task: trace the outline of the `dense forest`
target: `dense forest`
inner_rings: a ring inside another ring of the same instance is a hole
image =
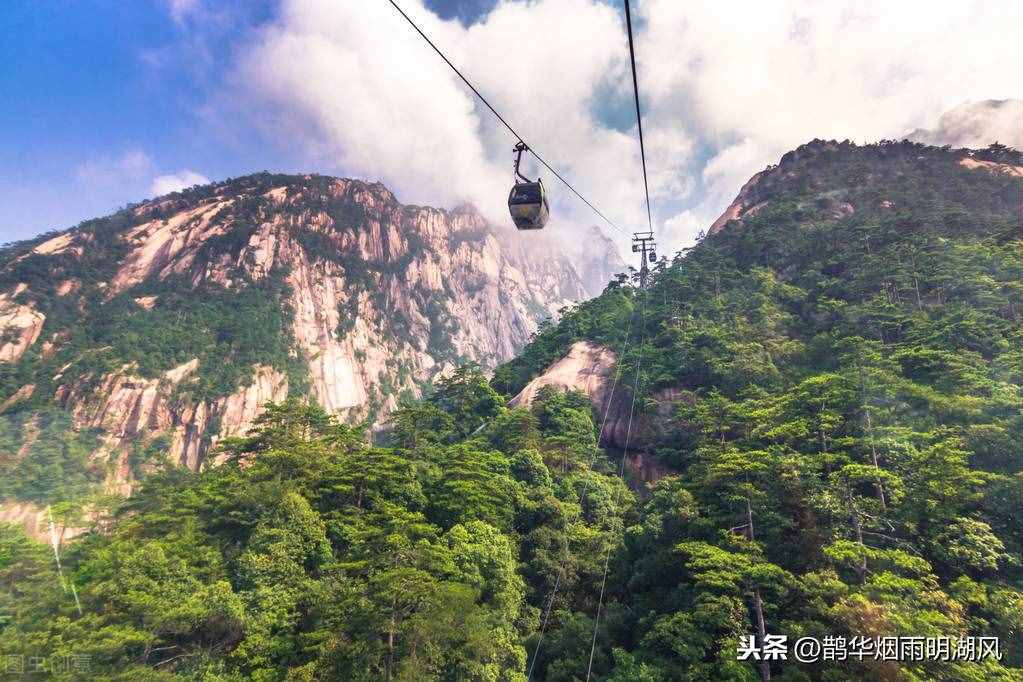
[[[996,170],[963,167],[961,151],[887,142],[866,147],[814,142],[789,155],[761,181],[757,210],[654,269],[645,290],[623,277],[541,330],[518,358],[487,377],[471,365],[440,381],[424,401],[407,401],[391,417],[385,442],[372,446],[360,428],[340,423],[299,397],[269,407],[250,436],[222,441],[218,462],[198,472],[156,465],[131,497],[100,509],[91,532],[64,547],[62,586],[50,551],[11,527],[0,530],[0,655],[84,656],[90,670],[50,671],[54,679],[181,680],[585,680],[663,682],[678,680],[1023,680],[1023,319],[1023,179]],[[543,388],[529,406],[508,407],[509,398],[582,339],[614,350],[616,386],[634,407],[637,425],[651,422],[666,388],[678,395],[668,422],[637,430],[634,443],[671,472],[648,486],[619,475],[623,452],[603,447],[600,415],[583,394]],[[742,637],[765,632],[795,637],[989,636],[1001,639],[1001,660],[759,662],[735,660]],[[1019,154],[996,146],[976,159],[1020,164]]]

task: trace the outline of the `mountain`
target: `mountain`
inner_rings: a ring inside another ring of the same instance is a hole
[[[939,148],[911,142],[886,141],[865,147],[846,142],[815,140],[785,154],[780,162],[754,175],[708,230],[708,237],[694,252],[695,258],[677,256],[671,264],[662,259],[657,272],[685,272],[727,254],[738,278],[768,268],[772,278],[788,286],[795,284],[828,293],[827,284],[839,287],[855,272],[856,305],[878,304],[874,297],[883,295],[885,305],[906,305],[905,282],[908,277],[917,314],[927,309],[928,293],[921,288],[923,260],[926,256],[930,268],[938,268],[936,249],[952,249],[950,240],[1010,242],[1018,236],[1013,231],[1023,217],[1023,201],[1018,192],[1023,176],[1023,154],[997,144],[982,150]],[[607,311],[623,293],[612,292],[580,306],[496,372],[494,384],[509,397],[523,391],[520,401],[547,383],[583,390],[594,396],[594,406],[603,414],[607,404],[601,402],[614,374],[605,370],[601,382],[594,383],[590,363],[599,355],[604,366],[614,366],[617,347],[623,343],[624,325]],[[665,292],[657,309],[661,324],[673,328],[690,328],[700,295],[690,290]],[[681,390],[695,385],[679,366],[665,368],[655,387],[663,393],[650,405],[678,402]],[[608,412],[604,436],[613,445],[624,446],[629,399],[618,399]],[[991,294],[1003,303],[997,313],[1016,315],[1011,269],[997,274],[1008,281]],[[872,319],[869,326],[849,325],[868,337],[888,344],[891,324]],[[947,282],[929,296],[945,310],[949,290],[959,292]],[[723,271],[714,272],[713,298],[720,301],[727,283]],[[639,443],[647,435],[640,413]],[[957,261],[947,266],[954,268],[966,268]],[[664,355],[656,363],[671,363]]]
[[[729,222],[753,216],[774,201],[791,196],[796,189],[803,199],[813,199],[819,215],[835,220],[857,210],[849,200],[855,197],[862,199],[884,193],[884,182],[912,181],[911,175],[932,167],[935,175],[941,176],[950,162],[970,169],[983,168],[1014,177],[1022,176],[1019,153],[998,143],[981,150],[953,149],[911,143],[888,141],[862,148],[848,142],[815,140],[784,155],[778,164],[754,175],[741,189],[736,198],[709,228],[711,234],[721,231]],[[894,209],[893,200],[881,198],[878,206],[864,207],[861,202],[860,209]],[[835,188],[836,172],[846,174]],[[927,189],[936,193],[940,188],[930,185]],[[936,199],[936,194],[925,198]]]
[[[386,442],[370,446],[359,429],[302,400],[284,399],[256,419],[249,437],[222,439],[219,458],[200,470],[151,462],[130,498],[99,500],[84,537],[65,545],[60,576],[50,547],[30,541],[20,529],[0,527],[0,657],[43,649],[47,655],[89,654],[96,676],[109,679],[474,680],[733,681],[774,680],[1018,680],[1023,678],[1023,344],[1023,155],[1000,146],[971,151],[889,141],[867,146],[816,140],[793,151],[744,187],[726,219],[685,255],[657,262],[644,289],[617,279],[594,299],[573,305],[489,377],[471,365],[438,377],[431,392],[394,409]],[[768,634],[785,638],[787,658],[739,660]],[[804,636],[820,641],[817,661],[797,660],[793,645]],[[38,441],[60,425],[41,416],[30,423]],[[88,451],[88,443],[64,442],[65,453]]]
[[[709,238],[694,253],[698,256],[661,263],[658,272],[682,273],[729,256],[730,275],[714,266],[713,300],[721,301],[728,276],[741,282],[753,270],[806,297],[805,290],[822,297],[855,273],[855,299],[828,302],[865,317],[847,323],[844,333],[855,332],[889,345],[890,334],[911,323],[886,321],[896,306],[907,306],[906,281],[911,281],[916,314],[927,311],[928,293],[921,286],[924,258],[931,269],[948,268],[947,281],[929,295],[937,310],[947,310],[949,292],[960,293],[968,284],[952,287],[949,282],[969,272],[977,279],[968,286],[995,287],[990,296],[1001,302],[996,314],[1015,320],[1015,264],[1010,258],[999,264],[997,287],[978,272],[993,265],[989,254],[978,254],[979,264],[960,264],[977,242],[1010,241],[1020,236],[1012,231],[1023,218],[1023,199],[1018,195],[1023,173],[1023,153],[997,144],[981,150],[940,148],[904,141],[885,141],[865,147],[846,142],[815,140],[785,154],[779,162],[752,176],[707,231]],[[605,422],[602,437],[607,445],[621,449],[630,438],[629,465],[640,479],[650,481],[667,473],[665,461],[651,455],[679,436],[672,417],[696,390],[707,390],[708,368],[701,364],[695,378],[684,369],[694,359],[677,356],[663,348],[653,360],[659,376],[640,397],[648,409],[631,411],[632,394],[626,387],[615,395],[609,392],[625,329],[617,293],[612,292],[578,307],[495,374],[494,384],[516,404],[524,404],[541,387],[549,384],[586,393]],[[700,326],[698,301],[707,295],[706,283],[659,289],[658,323],[687,338]],[[732,358],[715,357],[713,363],[774,364],[774,350],[755,349],[741,335],[716,349],[699,351],[716,356],[726,348],[737,354]],[[949,264],[934,251],[951,249],[951,239],[965,241]],[[810,343],[810,324],[797,336],[799,345]],[[758,318],[744,322],[766,334]],[[714,327],[721,325],[720,310],[710,317]],[[629,369],[620,368],[618,381],[627,381]],[[862,307],[881,307],[866,317]]]
[[[469,360],[488,368],[511,358],[543,321],[565,305],[599,292],[619,262],[609,241],[590,255],[584,281],[547,235],[523,235],[493,228],[469,207],[450,211],[401,204],[383,185],[330,177],[263,174],[191,189],[134,205],[106,218],[87,221],[71,230],[8,246],[0,254],[0,410],[3,414],[4,493],[39,501],[71,496],[79,482],[103,478],[125,489],[155,453],[194,469],[203,463],[216,440],[245,433],[266,402],[302,394],[351,423],[363,420],[379,423],[402,397],[417,397],[434,378]]]
[[[646,291],[622,285],[576,307],[495,372],[492,385],[518,407],[529,407],[548,390],[574,390],[588,397],[603,444],[647,501],[620,508],[627,527],[612,555],[605,651],[619,646],[615,679],[767,679],[770,672],[788,679],[1020,679],[1023,647],[1017,615],[1023,605],[1023,460],[1019,447],[1023,432],[1023,154],[997,145],[978,151],[890,141],[864,146],[815,139],[753,177],[689,255],[658,264]],[[790,642],[811,633],[851,638],[909,635],[1000,638],[1004,659],[999,663],[861,660],[735,664],[740,635],[784,634]],[[562,679],[561,670],[585,667],[571,651],[581,619],[592,617],[592,608],[581,598],[559,614],[536,679]]]

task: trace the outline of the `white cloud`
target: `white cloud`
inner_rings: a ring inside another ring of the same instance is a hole
[[[686,199],[694,187],[694,178],[680,165],[685,163],[693,151],[693,141],[687,132],[680,127],[662,125],[652,129],[646,136],[644,143],[648,148],[647,157],[651,197],[655,200],[660,199]]]
[[[201,7],[201,0],[167,0],[169,12],[174,21],[180,23],[184,22],[189,15],[198,11]]]
[[[99,157],[80,163],[74,170],[74,180],[85,197],[86,215],[103,215],[121,205],[149,197],[158,196],[196,185],[211,182],[207,177],[193,170],[183,169],[175,173],[160,174],[157,165],[148,153],[138,148],[130,148],[119,154]]]
[[[1023,22],[1023,3],[975,1],[927,3],[785,1],[772,3],[647,0],[637,5],[636,44],[655,220],[664,222],[666,247],[679,247],[714,220],[750,176],[792,148],[815,137],[872,141],[935,126],[940,116],[965,101],[1023,97],[1023,82],[1006,76],[1005,65],[1023,63],[1023,42],[1015,36]],[[444,206],[469,199],[493,220],[507,223],[503,204],[511,177],[511,138],[388,3],[285,0],[278,16],[241,49],[232,83],[245,108],[285,147],[303,149],[310,166],[385,181],[404,201]],[[422,0],[404,0],[402,6],[537,149],[628,232],[646,224],[636,131],[628,129],[631,94],[623,20],[617,9],[597,0],[504,0],[473,25],[444,21],[423,6]],[[556,182],[549,182],[554,201],[553,231],[573,233],[600,221]],[[1019,116],[1010,110],[987,116],[988,128],[1012,145]],[[608,111],[617,111],[617,128],[605,122]],[[938,125],[949,130],[962,116]]]
[[[687,209],[665,220],[659,236],[663,243],[672,244],[676,250],[694,245],[697,237],[701,232],[706,232],[708,225],[691,210]]]
[[[1023,150],[1023,100],[989,100],[964,103],[941,116],[933,130],[916,130],[910,138],[924,143],[957,147],[982,148],[996,142]]]
[[[206,184],[210,182],[209,178],[192,170],[185,169],[176,173],[161,175],[154,178],[150,187],[150,194],[153,196],[160,196],[198,185]]]
[[[78,165],[75,169],[75,176],[79,182],[92,189],[103,189],[136,184],[152,172],[153,163],[150,157],[143,151],[139,149],[129,149],[119,155],[103,157],[86,161]]]
[[[487,177],[498,172],[486,162],[478,118],[469,95],[436,67],[422,42],[394,23],[393,9],[383,3],[341,3],[326,1],[286,2],[279,24],[266,30],[240,67],[243,84],[256,96],[276,109],[282,134],[289,144],[300,143],[314,156],[330,160],[351,172],[384,180],[411,200],[447,203],[478,193]],[[425,15],[425,25],[439,39],[458,28]],[[404,30],[397,39],[388,40],[386,34]]]
[[[903,136],[913,129],[930,125],[944,112],[966,99],[1023,95],[1023,82],[1006,77],[1005,64],[1023,62],[1023,43],[1013,37],[1023,18],[1023,4],[1004,2],[949,2],[928,4],[877,2],[810,2],[802,0],[774,3],[680,3],[673,0],[649,0],[639,5],[645,29],[637,39],[642,83],[650,94],[649,115],[660,122],[685,121],[709,156],[695,171],[703,180],[690,206],[702,221],[711,221],[730,201],[747,178],[792,148],[815,137],[866,142]]]
[[[275,133],[282,144],[304,146],[311,160],[332,164],[339,172],[383,180],[406,202],[449,206],[468,199],[496,222],[508,224],[505,202],[512,179],[512,146],[515,141],[388,3],[339,3],[333,0],[288,0],[278,20],[251,45],[240,65],[236,82],[255,103],[261,119],[276,121]],[[643,218],[639,152],[634,136],[599,124],[594,93],[624,77],[625,51],[620,19],[613,9],[592,0],[541,0],[529,4],[503,2],[478,23],[466,27],[455,20],[444,22],[413,0],[401,4],[546,160],[627,229]],[[554,201],[554,226],[585,228],[598,220],[543,170]],[[536,174],[535,163],[527,157],[525,172]]]

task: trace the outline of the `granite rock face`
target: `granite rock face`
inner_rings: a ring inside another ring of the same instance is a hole
[[[111,488],[130,491],[132,476],[128,461],[132,448],[162,436],[173,461],[197,469],[222,437],[244,434],[267,403],[299,393],[346,420],[381,423],[402,395],[417,396],[425,385],[460,362],[474,361],[488,369],[513,357],[543,321],[567,304],[598,294],[620,263],[612,249],[585,264],[585,280],[547,234],[524,235],[489,224],[470,207],[450,211],[401,204],[382,184],[338,178],[260,174],[168,195],[124,209],[107,231],[83,226],[15,249],[0,269],[18,273],[27,263],[52,270],[41,284],[18,282],[0,294],[0,363],[36,362],[32,379],[0,396],[6,414],[39,402],[41,391],[73,416],[75,428],[97,430],[101,446],[96,455],[112,463]],[[141,310],[159,312],[169,301],[211,290],[241,292],[278,277],[292,357],[300,361],[306,376],[299,377],[279,366],[252,364],[235,390],[195,398],[182,389],[209,370],[210,359],[178,355],[154,373],[129,363],[84,377],[73,372],[79,357],[105,348],[82,348],[69,355],[75,317],[66,315],[67,306],[78,306],[82,316],[128,298]],[[83,282],[75,266],[97,255],[100,242],[111,255],[102,281]],[[46,320],[55,300],[63,306],[65,322]],[[47,368],[45,358],[62,357],[63,366]]]

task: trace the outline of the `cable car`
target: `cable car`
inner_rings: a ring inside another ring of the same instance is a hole
[[[532,181],[522,175],[519,170],[522,152],[529,148],[521,141],[513,148],[516,154],[515,163],[515,183],[509,195],[508,205],[511,216],[518,230],[530,230],[543,229],[549,217],[549,208],[546,192],[541,179]]]

